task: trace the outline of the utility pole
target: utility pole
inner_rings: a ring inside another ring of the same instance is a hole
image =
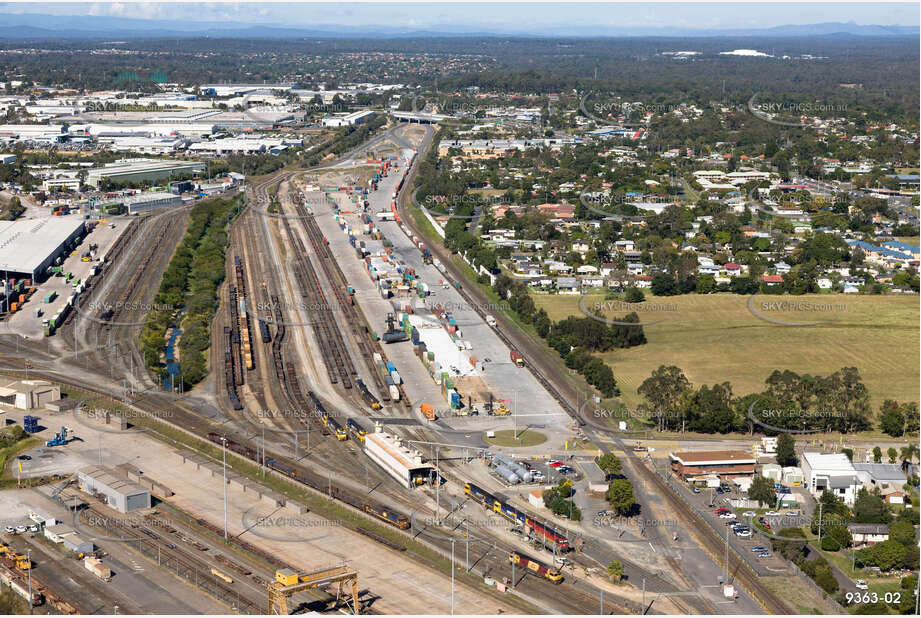
[[[454,556],[455,540],[452,536],[451,571],[451,615],[454,616],[454,602],[455,580],[455,569]]]
[[[645,615],[646,611],[646,580],[644,577],[642,584],[642,589],[643,599],[641,611],[641,614]]]
[[[726,530],[726,534],[725,557],[725,577],[724,581],[729,584],[729,579],[728,575],[729,569],[729,528],[727,525]]]
[[[224,509],[224,542],[228,543],[228,525],[227,502],[227,490],[226,467],[226,437],[221,436],[222,449],[223,471],[223,487]]]
[[[27,559],[29,563],[28,576],[28,583],[29,605],[29,612],[31,616],[33,613],[33,597],[31,579],[31,548],[27,552]]]
[[[820,502],[819,506],[819,510],[818,533],[818,539],[819,545],[821,545],[822,527],[822,512],[823,504],[824,503]]]
[[[469,520],[465,519],[465,527],[466,549],[466,560],[465,562],[466,566],[465,570],[469,573],[470,569],[469,560]]]
[[[600,588],[600,606],[599,615],[604,615],[604,590]]]

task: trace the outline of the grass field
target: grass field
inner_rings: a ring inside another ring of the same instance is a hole
[[[827,322],[816,326],[781,326],[759,319],[748,310],[748,296],[726,294],[657,297],[647,294],[646,304],[656,303],[660,310],[637,311],[642,322],[657,322],[644,327],[648,343],[635,348],[614,350],[602,356],[611,365],[626,404],[633,409],[640,401],[635,389],[660,365],[677,365],[694,385],[730,381],[735,396],[762,391],[765,380],[774,369],[788,369],[801,374],[826,375],[846,366],[856,366],[869,390],[874,413],[883,400],[918,401],[919,367],[919,300],[917,296],[860,296],[854,295],[756,296],[754,308],[766,317],[787,322]],[[534,295],[534,302],[555,320],[579,314],[579,296]],[[778,301],[832,305],[828,310],[787,311],[765,308],[762,303]],[[595,303],[604,303],[602,294],[586,296],[584,305],[592,311],[610,317],[623,315],[628,312],[619,306],[617,311],[594,311]]]
[[[547,441],[547,436],[539,432],[529,429],[519,429],[516,437],[513,430],[500,430],[495,432],[495,438],[484,437],[484,441],[492,445],[510,447],[527,447],[539,445]]]

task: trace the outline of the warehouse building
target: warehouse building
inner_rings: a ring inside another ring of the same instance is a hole
[[[41,280],[58,257],[66,255],[84,234],[85,229],[83,220],[72,216],[11,221],[0,221],[0,267],[6,279],[15,278],[30,278],[34,281]]]
[[[60,400],[60,387],[49,382],[41,380],[22,380],[20,381],[4,381],[4,385],[0,387],[0,403],[24,410],[32,410],[45,407],[50,403]]]
[[[321,120],[321,124],[326,127],[338,127],[356,125],[360,124],[371,118],[376,113],[372,110],[364,110],[346,114],[342,114],[326,117]]]
[[[125,198],[124,203],[127,209],[128,214],[131,215],[166,207],[181,205],[183,202],[182,196],[167,192],[140,193],[139,194]]]
[[[801,466],[805,483],[812,494],[817,497],[827,490],[833,493],[849,506],[853,506],[860,484],[857,472],[853,465],[846,455],[841,453],[826,453],[804,452],[802,456]]]
[[[401,438],[383,432],[380,424],[375,424],[375,431],[366,435],[365,446],[365,451],[369,458],[376,463],[387,473],[408,488],[423,484],[433,477],[435,473],[435,467],[430,463],[424,462],[421,452],[406,444]]]
[[[85,539],[80,536],[73,527],[63,524],[57,524],[44,527],[44,534],[47,539],[53,543],[59,544],[63,544],[65,548],[75,553],[89,554],[95,549],[93,542]]]
[[[117,183],[168,180],[173,176],[187,175],[206,172],[206,164],[202,162],[143,159],[124,159],[102,167],[90,169],[87,174],[86,184],[97,189],[105,178]]]
[[[122,513],[127,513],[140,509],[151,508],[151,496],[148,490],[120,477],[113,471],[107,468],[99,466],[89,466],[78,470],[78,484],[83,492],[100,495],[105,498],[106,503]]]

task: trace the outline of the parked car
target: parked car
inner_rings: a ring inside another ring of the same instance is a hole
[[[765,513],[765,516],[772,517],[777,516],[780,514],[777,512],[772,510]]]
[[[36,525],[33,525],[29,526],[29,531],[33,533],[37,533],[40,532],[40,528]]]
[[[745,518],[746,517],[752,517],[756,516],[756,513],[753,511],[747,511],[743,514]]]
[[[5,532],[11,534],[15,532],[15,530],[13,526],[8,525],[6,526],[5,527]]]
[[[726,519],[730,519],[735,517],[735,515],[731,512],[727,511],[720,514],[719,515],[720,518]]]
[[[719,494],[723,494],[724,492],[724,491],[721,487],[717,487],[716,492]]]
[[[702,493],[701,492],[700,488],[696,486],[693,486],[692,489],[693,493],[698,494]]]
[[[765,551],[758,554],[756,555],[760,558],[767,558],[771,557],[772,554],[769,552]]]
[[[15,529],[16,533],[25,533],[27,530],[26,526],[22,525],[18,525]]]
[[[737,536],[745,538],[749,538],[753,536],[752,530],[748,529],[744,529],[746,530],[741,530],[737,532],[736,533]]]
[[[866,590],[868,589],[868,585],[866,581],[864,580],[856,580],[855,585],[856,588],[860,590]]]
[[[752,548],[751,547],[751,551],[756,553],[765,551],[767,549],[766,548],[760,545],[758,545]]]

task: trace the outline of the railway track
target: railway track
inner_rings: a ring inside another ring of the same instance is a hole
[[[240,595],[245,586],[235,585],[213,574],[213,565],[181,548],[176,544],[166,539],[146,526],[128,519],[117,518],[109,516],[90,505],[82,512],[84,516],[93,516],[90,521],[83,521],[84,525],[102,529],[107,534],[113,534],[122,539],[128,539],[128,544],[159,565],[164,566],[208,593],[218,600],[230,606],[241,613],[260,614],[264,612],[264,598],[254,599],[255,595],[248,597]],[[187,539],[177,538],[177,542],[188,544]],[[206,551],[208,547],[200,546],[199,551]]]

